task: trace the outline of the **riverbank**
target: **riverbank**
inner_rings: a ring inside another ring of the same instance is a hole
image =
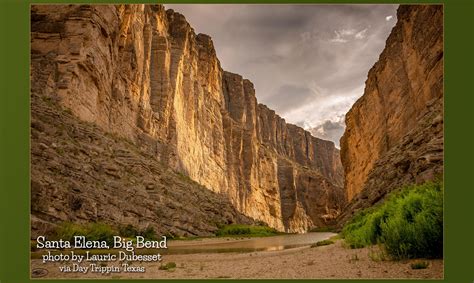
[[[171,278],[270,278],[286,279],[307,278],[319,279],[324,278],[334,279],[339,278],[389,278],[393,279],[412,278],[425,278],[442,279],[444,275],[444,265],[443,260],[423,260],[429,263],[427,269],[412,269],[410,265],[417,260],[394,261],[374,259],[374,248],[350,249],[343,246],[343,240],[337,240],[335,244],[313,248],[308,246],[291,249],[275,251],[265,251],[246,253],[210,253],[165,255],[162,263],[147,263],[139,264],[146,268],[146,273],[116,273],[105,275],[94,273],[81,274],[77,273],[61,273],[59,269],[60,263],[48,264],[48,273],[44,278],[146,278],[150,279]],[[175,262],[177,267],[166,270],[160,269],[160,265]],[[40,260],[33,259],[32,264],[32,269],[45,267]]]

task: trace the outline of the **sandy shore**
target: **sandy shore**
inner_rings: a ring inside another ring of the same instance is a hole
[[[48,270],[47,275],[41,278],[167,278],[282,278],[329,278],[333,279],[342,278],[389,278],[393,279],[404,278],[432,278],[443,279],[444,260],[424,260],[430,263],[426,269],[413,270],[409,265],[416,260],[396,261],[382,260],[376,255],[380,254],[376,248],[350,249],[344,247],[343,240],[338,240],[335,244],[313,248],[304,247],[279,251],[267,251],[247,253],[190,254],[182,255],[164,255],[162,263],[133,263],[132,267],[140,265],[146,268],[146,273],[112,273],[105,275],[97,273],[63,273],[58,270],[61,264],[55,263],[42,264],[41,260],[35,259],[31,261],[32,270],[43,268]],[[159,265],[174,262],[177,267],[169,270],[160,270]]]

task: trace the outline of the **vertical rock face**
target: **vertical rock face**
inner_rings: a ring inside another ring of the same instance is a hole
[[[289,124],[265,106],[257,103],[253,84],[240,76],[222,70],[210,37],[202,34],[196,34],[183,15],[156,5],[74,5],[60,6],[36,5],[31,9],[31,90],[34,95],[59,98],[61,106],[69,109],[79,118],[97,125],[104,130],[131,140],[135,145],[153,154],[157,159],[215,192],[224,194],[239,211],[255,219],[263,221],[280,230],[302,232],[311,227],[328,225],[337,216],[345,202],[342,180],[343,174],[338,151],[333,143],[315,138],[299,127]]]
[[[378,61],[369,72],[364,94],[353,106],[346,116],[346,130],[341,140],[341,158],[345,173],[345,187],[348,200],[352,200],[351,209],[367,207],[381,199],[385,193],[404,184],[421,182],[433,179],[442,174],[443,165],[443,5],[401,5],[397,13],[398,21],[387,40],[386,45]]]

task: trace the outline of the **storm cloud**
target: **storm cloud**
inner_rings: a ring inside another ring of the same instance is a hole
[[[363,93],[364,85],[368,71],[378,58],[385,45],[385,41],[396,21],[396,10],[399,5],[312,5],[274,5],[252,4],[248,5],[226,4],[166,4],[165,6],[183,14],[197,32],[211,35],[223,69],[240,74],[254,83],[258,101],[269,106],[289,122],[300,125],[309,130],[315,128],[328,132],[328,123],[335,123],[344,129],[344,125],[340,123],[343,116]],[[339,128],[324,137],[337,143],[343,131]]]
[[[309,129],[310,133],[314,136],[322,139],[334,141],[336,146],[336,147],[340,148],[339,140],[342,135],[343,135],[345,127],[344,118],[345,117],[341,116],[335,121],[327,120],[323,123],[313,128]]]

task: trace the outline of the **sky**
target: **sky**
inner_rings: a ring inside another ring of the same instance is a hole
[[[166,4],[165,6],[183,14],[197,33],[204,33],[211,36],[223,70],[239,74],[253,82],[256,90],[257,100],[273,109],[288,122],[298,125],[310,131],[314,136],[334,141],[337,147],[344,130],[344,115],[363,93],[368,71],[377,60],[385,45],[385,41],[396,22],[396,10],[399,5],[272,5],[252,4],[246,5],[224,4]]]

